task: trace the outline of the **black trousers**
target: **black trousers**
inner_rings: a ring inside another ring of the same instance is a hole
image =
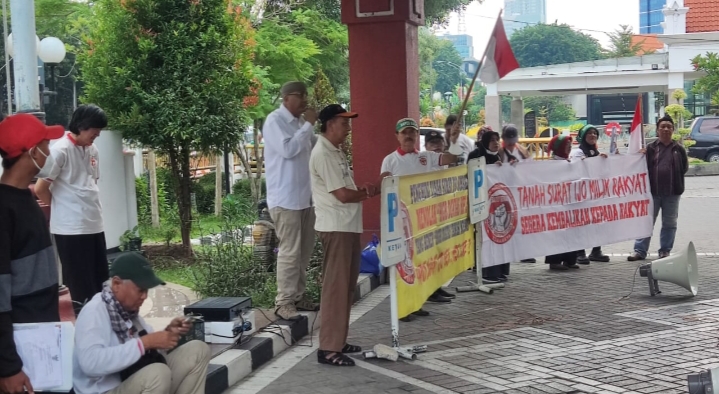
[[[566,252],[561,254],[551,255],[545,257],[545,264],[563,264],[567,266],[575,265],[577,258],[577,254],[576,250],[571,252]]]
[[[482,268],[482,278],[497,278],[502,275],[506,276],[509,275],[510,267],[510,263],[502,264],[484,268]]]
[[[84,303],[102,290],[103,283],[109,278],[109,269],[106,251],[105,233],[81,235],[61,235],[53,234],[62,266],[63,284],[68,287],[73,301]]]

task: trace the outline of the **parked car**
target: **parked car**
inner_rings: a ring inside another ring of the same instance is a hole
[[[691,128],[691,132],[687,139],[695,141],[695,145],[689,147],[687,156],[711,162],[719,162],[719,116],[702,116],[694,119]]]

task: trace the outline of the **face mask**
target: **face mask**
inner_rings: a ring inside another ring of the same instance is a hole
[[[36,176],[38,178],[46,178],[49,176],[54,164],[54,161],[51,155],[45,153],[40,149],[34,146],[29,152],[31,158],[34,164],[39,171]],[[46,158],[44,166],[40,167],[33,157],[32,154],[32,149],[36,149]]]

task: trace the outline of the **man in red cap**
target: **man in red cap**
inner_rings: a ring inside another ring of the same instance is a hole
[[[0,154],[2,161],[3,172],[0,178],[0,393],[33,393],[32,383],[22,370],[23,365],[16,348],[13,335],[13,323],[34,323],[59,321],[58,273],[50,236],[44,215],[28,187],[33,179],[47,174],[52,165],[48,140],[60,138],[64,133],[64,126],[47,126],[30,114],[18,114],[5,118],[0,124]]]

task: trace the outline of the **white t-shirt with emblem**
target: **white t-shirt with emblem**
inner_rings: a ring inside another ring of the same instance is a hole
[[[442,154],[430,151],[412,152],[404,152],[399,148],[384,158],[381,168],[381,173],[389,172],[394,176],[412,175],[413,174],[429,172],[443,169],[444,167],[440,165]]]
[[[98,234],[104,231],[99,190],[97,183],[100,175],[98,150],[94,145],[86,146],[78,146],[69,134],[54,143],[51,148],[51,154],[54,160],[54,164],[49,177],[45,179],[51,183],[50,190],[52,194],[50,228],[51,233],[62,235]]]

